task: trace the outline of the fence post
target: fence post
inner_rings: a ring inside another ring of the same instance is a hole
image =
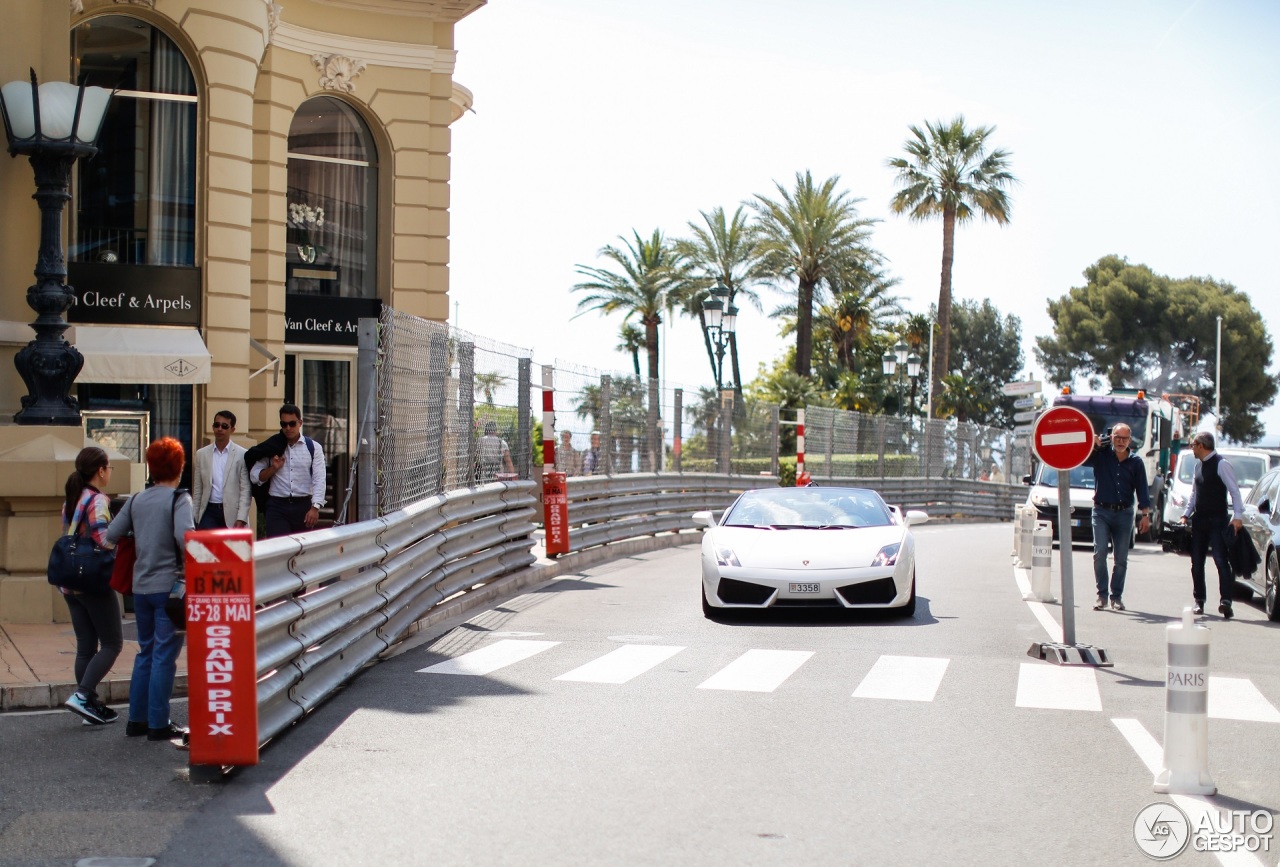
[[[682,405],[683,389],[677,387],[674,391],[673,424],[673,471],[678,474],[682,472],[682,429],[683,409]]]
[[[517,440],[514,458],[515,468],[520,479],[527,480],[532,479],[532,441],[531,396],[532,381],[531,372],[532,360],[528,357],[517,358],[518,369],[517,428]]]
[[[882,416],[876,419],[876,426],[879,432],[878,439],[878,455],[879,475],[882,479],[886,477],[886,468],[885,461],[886,445],[885,418]]]
[[[771,408],[771,462],[770,467],[771,475],[778,476],[780,472],[780,407],[774,404]]]
[[[603,470],[605,475],[613,475],[613,454],[614,446],[612,434],[611,413],[611,388],[612,380],[610,375],[602,375],[600,389],[600,405],[599,410],[602,417],[598,420],[603,444]]]
[[[444,414],[446,403],[445,389],[450,367],[448,337],[443,329],[433,329],[429,339],[428,382],[426,401],[426,422],[425,465],[429,471],[425,486],[429,496],[443,491],[443,452]],[[469,429],[466,434],[469,438],[472,433]]]
[[[377,391],[378,318],[360,318],[358,322],[357,405],[360,409],[358,436],[357,491],[357,521],[375,519],[379,513],[376,479],[377,453],[378,446],[376,417],[380,408]]]
[[[458,407],[456,415],[459,430],[454,432],[458,439],[459,446],[455,448],[454,457],[461,462],[462,466],[451,468],[452,483],[470,487],[476,480],[475,470],[478,459],[478,445],[475,435],[475,344],[469,340],[458,343]]]
[[[662,440],[660,428],[660,404],[659,381],[655,378],[648,378],[648,407],[647,417],[648,421],[645,453],[647,458],[645,462],[648,466],[641,469],[651,472],[658,472],[661,466],[660,455],[660,448]]]
[[[723,389],[720,394],[721,454],[719,465],[721,474],[732,474],[731,454],[732,446],[732,432],[734,409],[734,399],[735,395],[733,389]]]
[[[826,450],[825,448],[826,474],[828,479],[834,478],[834,469],[833,465],[834,451],[834,445],[836,426],[836,411],[832,410],[828,418]]]

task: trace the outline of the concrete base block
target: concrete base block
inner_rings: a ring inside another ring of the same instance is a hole
[[[11,623],[67,623],[70,619],[67,606],[58,590],[49,584],[46,575],[18,575],[0,576],[0,620]]]

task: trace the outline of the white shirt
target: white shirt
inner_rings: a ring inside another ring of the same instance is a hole
[[[219,449],[215,443],[212,455],[209,504],[221,504],[223,500],[223,485],[229,448]]]
[[[291,497],[310,496],[312,504],[318,509],[325,503],[325,466],[322,445],[313,439],[314,456],[309,455],[305,438],[300,436],[294,444],[286,446],[284,453],[285,463],[270,479],[268,492],[271,497]],[[256,462],[250,473],[250,479],[255,484],[261,484],[261,472],[270,465],[271,458],[267,457]]]

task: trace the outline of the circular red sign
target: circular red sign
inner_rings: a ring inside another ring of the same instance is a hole
[[[1036,454],[1046,465],[1059,470],[1070,470],[1083,464],[1093,450],[1094,430],[1087,416],[1077,408],[1068,406],[1056,406],[1043,413],[1035,422],[1032,433],[1032,442]]]

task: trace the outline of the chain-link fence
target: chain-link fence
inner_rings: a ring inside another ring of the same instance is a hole
[[[376,448],[377,503],[381,514],[440,492],[498,480],[534,478],[541,470],[540,414],[545,369],[534,369],[531,353],[383,307],[376,344]],[[557,469],[571,476],[659,472],[677,472],[788,475],[796,454],[796,412],[746,399],[737,391],[662,383],[629,373],[610,373],[557,358],[550,371],[554,397]],[[866,414],[812,406],[806,412],[806,469],[814,479],[949,478],[1013,483],[1030,470],[1030,451],[1010,431],[948,420],[929,420]]]
[[[530,478],[532,464],[530,395],[531,353],[384,307],[379,322],[376,365],[377,502],[380,514],[390,512],[433,494],[501,479]]]
[[[806,412],[806,441],[805,468],[813,478],[870,478],[905,477],[952,478],[1014,483],[1030,470],[1030,454],[1024,443],[1016,443],[1011,431],[952,420],[908,418],[866,414],[823,407],[809,407]]]

